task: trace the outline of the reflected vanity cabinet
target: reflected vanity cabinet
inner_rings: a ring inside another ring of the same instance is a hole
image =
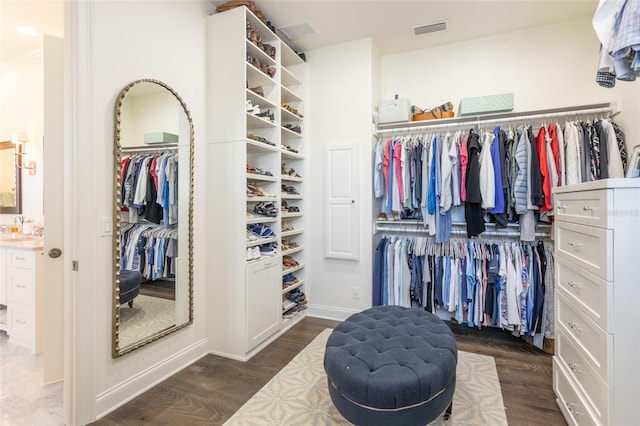
[[[305,62],[247,8],[240,7],[209,16],[209,65],[208,122],[210,139],[207,144],[207,214],[214,219],[207,224],[207,237],[209,253],[208,274],[208,316],[211,323],[211,352],[241,360],[247,360],[283,332],[304,317],[305,291],[305,210],[304,189],[305,161],[303,83]]]
[[[41,248],[23,247],[21,243],[12,244],[8,243],[0,248],[0,276],[5,296],[3,305],[6,305],[6,322],[2,325],[6,330],[9,337],[9,342],[27,348],[33,353],[40,353],[42,349],[42,319],[41,315],[42,309],[42,276],[41,272],[43,252]]]
[[[640,352],[640,311],[637,304],[640,298],[640,179],[607,179],[598,181],[554,188],[555,219],[554,230],[556,351],[553,362],[553,385],[559,407],[569,425],[618,425],[637,424],[640,414],[637,392],[640,381],[640,364],[637,357]]]

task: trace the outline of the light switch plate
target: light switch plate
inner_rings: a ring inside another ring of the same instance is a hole
[[[110,236],[112,236],[113,232],[113,221],[112,217],[101,217],[99,220],[99,236],[105,237]]]

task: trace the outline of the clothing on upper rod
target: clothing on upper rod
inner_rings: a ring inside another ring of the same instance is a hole
[[[128,212],[127,220],[131,223],[136,223],[143,219],[157,224],[162,222],[165,226],[176,225],[178,221],[178,154],[171,152],[150,152],[147,153],[122,157],[121,180],[121,212]]]
[[[480,235],[485,231],[485,223],[495,223],[496,227],[503,227],[510,223],[520,223],[521,241],[535,240],[535,230],[539,221],[551,222],[553,213],[553,187],[610,177],[624,177],[627,158],[624,135],[611,119],[599,119],[592,121],[567,121],[563,126],[554,122],[535,128],[526,124],[505,128],[498,125],[494,129],[428,133],[379,139],[374,150],[374,194],[381,202],[380,211],[392,219],[420,219],[440,243],[449,238],[453,221],[465,220],[469,237]]]

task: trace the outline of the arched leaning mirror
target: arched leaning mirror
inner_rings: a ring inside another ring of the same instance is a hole
[[[193,157],[194,131],[190,112],[181,97],[165,83],[156,80],[144,79],[130,83],[120,92],[115,106],[113,274],[113,328],[112,355],[117,358],[193,323]]]

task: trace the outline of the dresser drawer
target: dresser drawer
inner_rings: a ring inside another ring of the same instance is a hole
[[[608,216],[607,205],[611,205],[611,202],[613,194],[613,190],[594,190],[590,191],[586,191],[563,193],[555,194],[555,220],[604,228],[608,228]]]
[[[557,318],[556,326],[560,326],[564,330],[566,335],[570,336],[583,353],[594,369],[601,377],[608,378],[607,367],[607,361],[611,358],[608,352],[612,345],[613,337],[598,326],[566,298],[562,292],[556,292],[555,297],[556,318]]]
[[[553,387],[558,399],[558,405],[565,417],[565,419],[569,425],[577,425],[581,426],[594,425],[600,425],[594,418],[587,407],[587,405],[579,395],[563,367],[556,357],[553,358]]]
[[[8,322],[10,333],[10,337],[31,341],[35,339],[35,313],[32,307],[18,303],[8,305]]]
[[[7,266],[35,270],[35,252],[33,251],[12,249],[7,249]]]
[[[609,283],[601,278],[583,270],[561,256],[558,256],[555,261],[555,273],[556,287],[563,290],[571,301],[575,304],[591,318],[595,322],[607,332],[614,332],[608,327],[612,325],[608,319],[608,315],[613,312],[612,308],[613,300],[613,283]]]
[[[555,238],[556,252],[559,256],[563,256],[573,262],[579,267],[587,270],[595,275],[608,281],[612,281],[613,269],[611,265],[613,258],[611,251],[612,249],[612,239],[613,231],[593,227],[559,222],[555,224]]]
[[[565,335],[563,330],[560,328],[556,337],[556,353],[565,368],[565,370],[579,386],[589,404],[593,412],[594,416],[598,418],[601,423],[607,423],[609,407],[608,394],[609,396],[609,388],[605,378],[600,377],[592,367],[578,348],[572,343],[570,338]]]
[[[8,299],[9,306],[10,305],[15,302],[23,303],[33,305],[35,297],[35,277],[34,271],[15,267],[7,267],[6,272]]]

